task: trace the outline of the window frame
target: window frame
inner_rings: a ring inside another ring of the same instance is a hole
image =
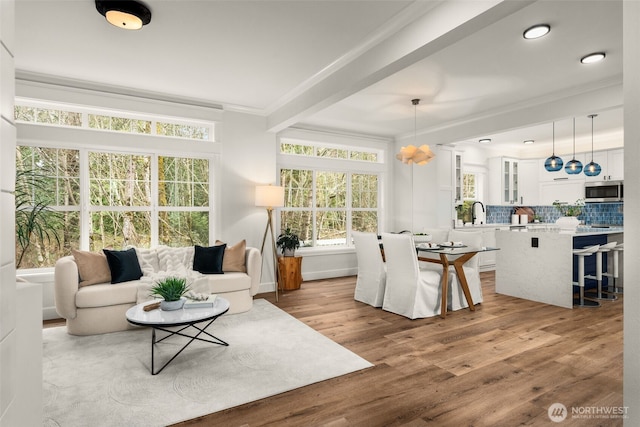
[[[221,221],[219,214],[221,184],[220,175],[220,160],[221,146],[219,142],[191,140],[188,156],[184,149],[185,140],[178,138],[103,131],[73,127],[39,125],[25,122],[17,122],[18,136],[16,146],[28,146],[55,149],[71,149],[79,151],[80,161],[80,204],[78,208],[63,208],[79,212],[80,233],[79,250],[90,250],[88,229],[90,212],[88,160],[89,151],[108,152],[123,154],[152,156],[155,166],[158,156],[206,159],[209,163],[209,205],[206,209],[209,216],[208,238],[210,243],[215,241],[216,234],[220,227]],[[158,231],[158,213],[160,209],[172,211],[192,208],[178,207],[157,207],[158,181],[157,166],[151,172],[151,194],[155,204],[144,209],[151,210],[151,247],[157,246],[159,240]],[[53,267],[29,267],[19,269],[21,275],[48,273],[53,271]],[[107,207],[93,206],[99,210],[119,210],[119,207]]]
[[[277,138],[277,181],[280,186],[280,175],[283,169],[304,169],[313,171],[313,205],[308,208],[279,208],[276,217],[276,235],[282,228],[280,212],[284,210],[295,211],[312,211],[313,225],[313,238],[315,244],[316,211],[328,209],[315,207],[315,178],[317,172],[334,172],[345,173],[347,178],[346,221],[346,245],[306,246],[298,249],[302,254],[309,255],[327,253],[351,252],[354,248],[352,237],[352,211],[365,211],[365,208],[352,208],[352,174],[369,174],[376,175],[378,183],[377,196],[377,209],[366,208],[377,212],[377,225],[378,233],[382,232],[386,223],[384,204],[385,196],[387,169],[387,144],[355,137],[340,137],[342,144],[333,141],[337,138],[328,137],[321,133],[310,132],[302,138],[298,134],[305,131],[295,130],[290,132],[297,136],[289,137],[286,133]],[[326,148],[346,149],[350,154],[352,151],[377,152],[377,161],[352,160],[349,153],[346,159],[340,159],[315,156],[315,147],[312,155],[306,155],[282,153],[279,148],[283,142]],[[330,210],[344,210],[340,208]]]

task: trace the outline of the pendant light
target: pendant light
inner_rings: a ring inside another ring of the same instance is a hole
[[[413,145],[403,146],[398,154],[396,154],[396,158],[406,164],[411,164],[415,163],[419,165],[424,165],[431,161],[435,156],[428,145],[424,144],[417,148],[417,107],[421,99],[412,99],[411,101],[414,108],[414,141],[416,146]]]
[[[590,176],[598,176],[601,172],[601,166],[593,161],[593,120],[598,114],[592,114],[587,117],[591,118],[591,140],[592,144],[591,151],[592,156],[591,157],[591,162],[586,165],[584,169],[585,175]]]
[[[552,172],[558,171],[562,169],[563,165],[563,160],[559,157],[555,156],[555,121],[552,124],[552,142],[553,146],[552,151],[552,156],[546,159],[544,166],[547,171]]]
[[[575,116],[573,119],[573,156],[572,160],[568,162],[565,166],[565,170],[567,174],[578,174],[582,172],[583,166],[581,162],[575,159]]]

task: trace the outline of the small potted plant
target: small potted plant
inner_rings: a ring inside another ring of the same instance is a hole
[[[277,247],[282,250],[283,256],[287,257],[291,257],[295,256],[295,249],[300,248],[300,240],[298,235],[292,232],[290,228],[286,228],[284,232],[279,235],[276,242]]]
[[[164,298],[160,303],[160,309],[167,311],[182,309],[186,299],[182,297],[189,289],[185,279],[176,277],[168,277],[157,282],[152,288],[149,295]]]
[[[579,219],[577,218],[582,212],[582,210],[585,205],[584,199],[578,199],[574,204],[570,204],[556,200],[553,202],[553,206],[560,212],[561,216],[556,220],[556,224],[560,227],[561,230],[575,230],[580,223]]]

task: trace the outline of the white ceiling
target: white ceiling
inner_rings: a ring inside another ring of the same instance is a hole
[[[437,1],[367,0],[230,1],[146,0],[153,14],[151,22],[141,30],[129,32],[110,26],[96,10],[93,0],[16,0],[16,38],[15,61],[18,78],[79,81],[82,85],[107,86],[119,91],[147,92],[266,116],[272,132],[291,126],[333,129],[410,140],[414,138],[414,109],[411,98],[421,98],[416,113],[419,143],[475,145],[480,137],[492,138],[491,149],[532,157],[547,155],[551,141],[551,122],[556,120],[556,153],[572,151],[572,117],[576,117],[577,151],[591,148],[591,123],[588,114],[599,113],[594,123],[596,149],[622,146],[622,1]],[[538,40],[523,40],[522,31],[536,23],[548,23],[552,28],[548,35]],[[604,63],[580,65],[581,55],[602,50],[608,55]],[[536,144],[523,146],[524,139],[534,139]]]

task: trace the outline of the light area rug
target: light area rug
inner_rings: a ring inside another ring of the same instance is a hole
[[[324,336],[263,299],[257,299],[249,312],[221,316],[206,331],[229,343],[228,347],[196,342],[189,346],[158,375],[152,376],[149,372],[151,329],[142,329],[83,337],[68,335],[63,327],[43,329],[43,349],[44,426],[163,426],[225,409],[366,368],[372,364]],[[156,369],[183,345],[185,338],[173,337],[156,345]]]

